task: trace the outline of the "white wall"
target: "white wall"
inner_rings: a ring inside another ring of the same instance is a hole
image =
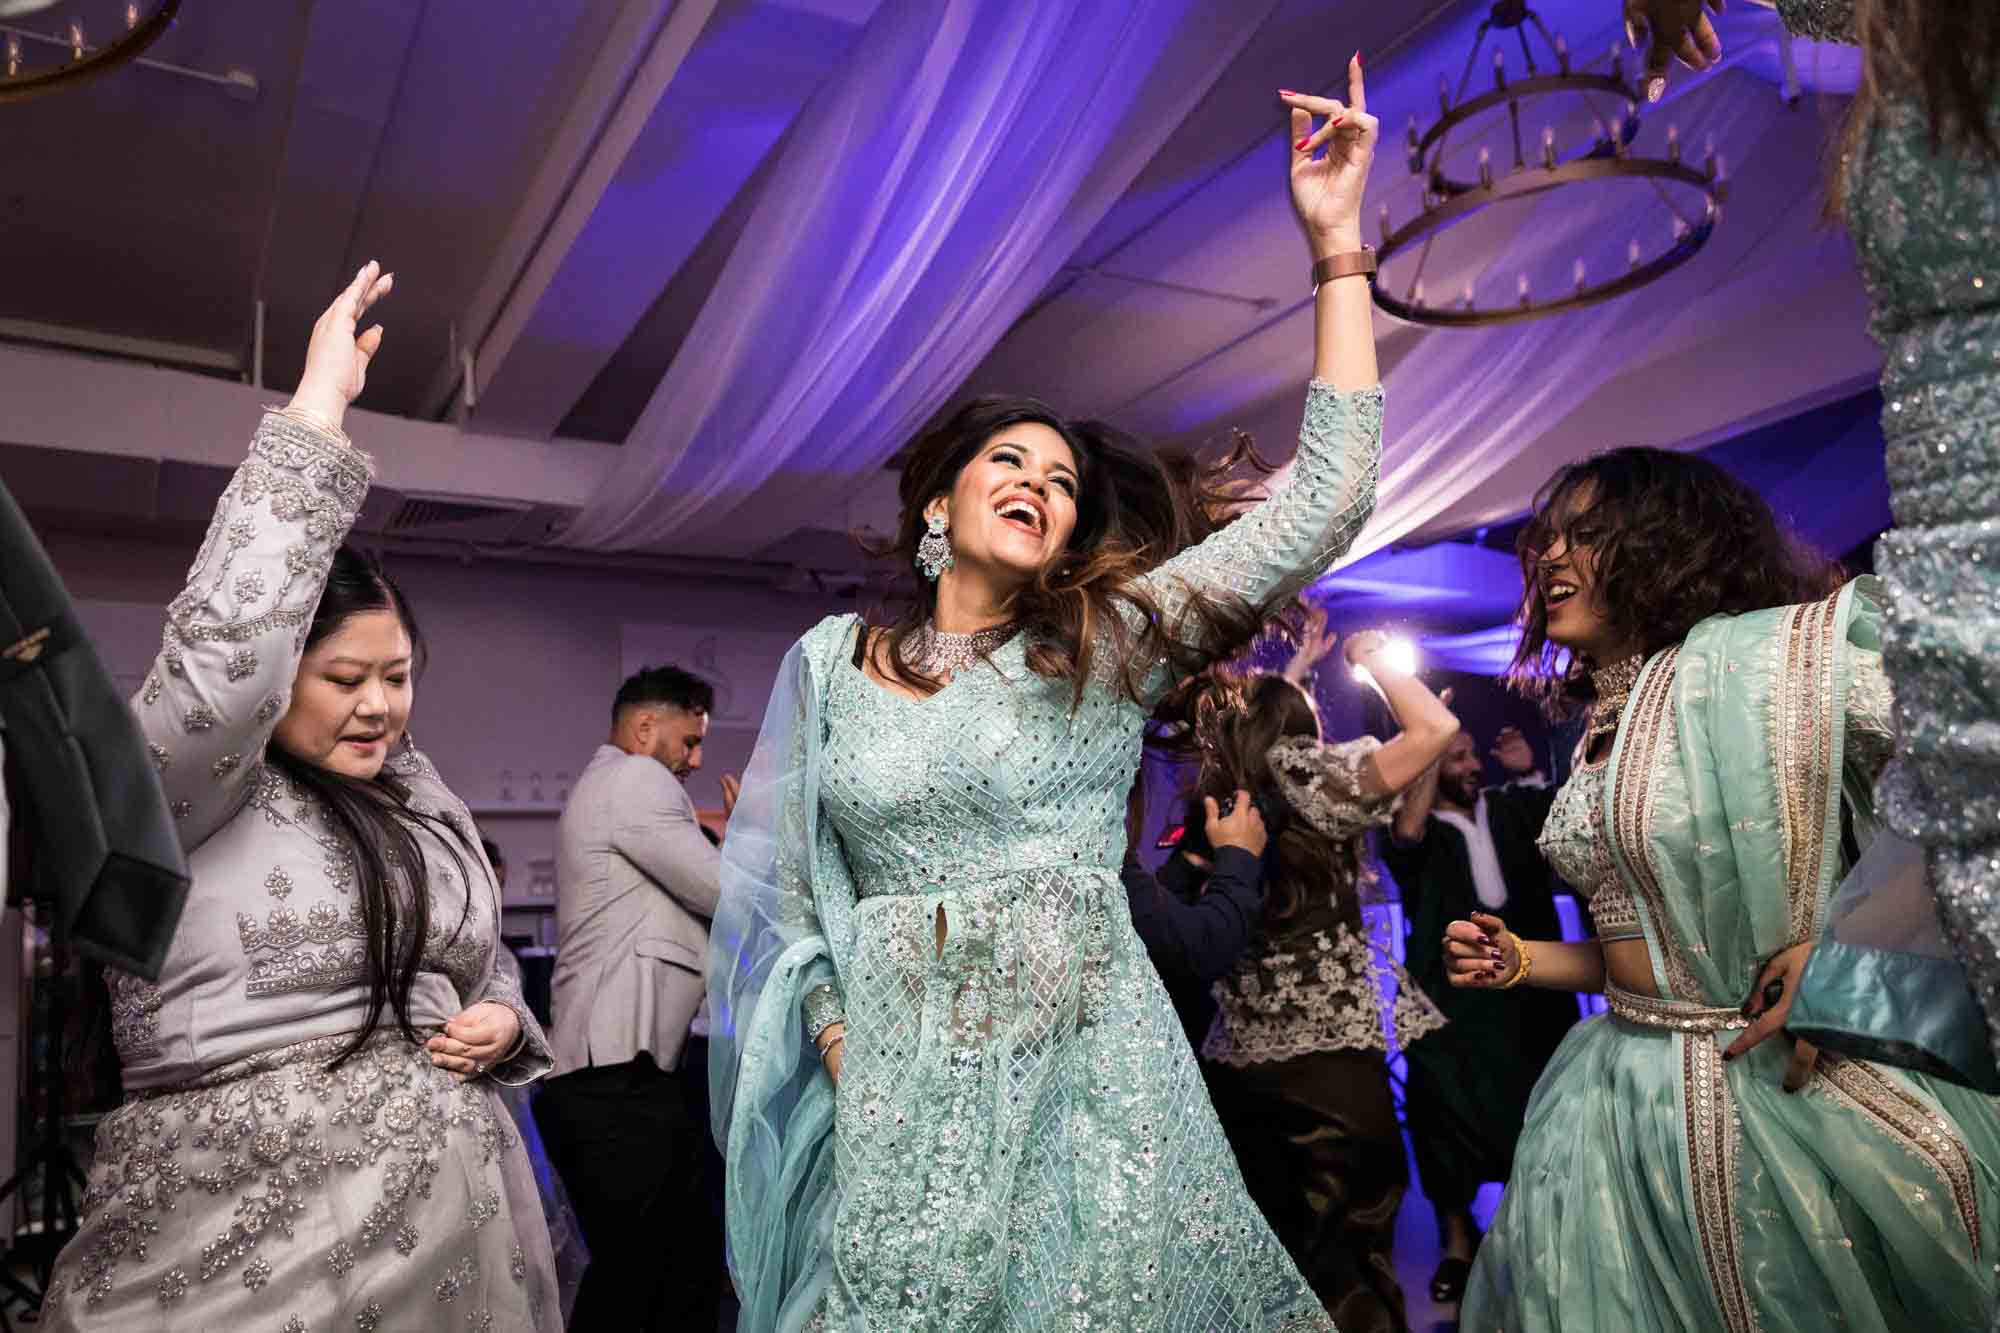
[[[552,856],[560,774],[573,778],[608,733],[610,701],[620,681],[639,665],[673,660],[715,682],[719,695],[703,769],[688,784],[698,808],[720,808],[719,773],[741,771],[749,757],[778,661],[797,636],[827,613],[852,609],[854,603],[784,595],[756,585],[494,560],[467,562],[397,555],[386,562],[410,601],[428,642],[431,660],[419,686],[410,731],[508,856],[510,901],[526,896],[532,861]],[[57,532],[44,539],[113,675],[136,687],[157,650],[164,605],[177,591],[196,544]],[[512,812],[501,801],[503,771],[512,775]],[[544,802],[530,802],[530,778],[540,774]]]

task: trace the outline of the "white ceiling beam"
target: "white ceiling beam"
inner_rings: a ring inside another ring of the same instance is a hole
[[[503,362],[578,234],[583,230],[693,45],[717,8],[718,0],[627,0],[606,32],[597,61],[578,87],[577,94],[517,211],[487,273],[457,323],[462,345],[473,347],[476,387],[483,389],[491,378],[487,368]],[[430,415],[444,415],[461,395],[461,360],[448,356],[435,372],[423,402]]]
[[[231,468],[241,460],[262,407],[285,397],[235,381],[113,360],[0,345],[0,443]],[[354,441],[374,457],[379,485],[402,492],[470,501],[579,507],[590,497],[617,460],[616,446],[562,440],[561,446],[475,434],[453,426],[353,410],[344,424]]]

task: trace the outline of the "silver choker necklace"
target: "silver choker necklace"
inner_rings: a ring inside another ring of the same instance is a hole
[[[1615,734],[1627,702],[1647,659],[1645,654],[1638,653],[1604,667],[1596,668],[1589,673],[1595,690],[1595,695],[1585,740],[1586,749],[1598,736]]]
[[[952,676],[993,652],[1010,640],[1018,630],[1013,624],[992,627],[971,633],[951,633],[938,630],[932,622],[927,621],[904,649],[906,663],[924,675],[938,678]]]

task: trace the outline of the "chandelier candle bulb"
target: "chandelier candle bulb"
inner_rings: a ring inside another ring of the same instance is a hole
[[[125,18],[128,31],[135,30],[139,22],[140,12],[139,5],[135,3],[128,3],[125,8]]]
[[[1414,283],[1411,296],[1412,304],[1419,306],[1424,304],[1425,289],[1422,278],[1417,278]]]
[[[1561,71],[1566,74],[1570,72],[1570,54],[1565,38],[1558,32],[1554,37],[1554,47]]]
[[[1726,159],[1720,154],[1716,154],[1711,158],[1709,163],[1711,179],[1719,184],[1727,180]]]
[[[6,39],[5,55],[6,61],[6,71],[9,78],[19,75],[22,59],[22,44],[17,34],[9,33]]]
[[[1531,297],[1529,279],[1524,271],[1517,276],[1517,298],[1523,306],[1529,305]]]
[[[1475,305],[1474,289],[1473,284],[1469,281],[1463,285],[1461,300],[1463,308],[1470,310]]]
[[[73,60],[82,60],[86,50],[85,34],[81,22],[72,20],[68,27],[68,36]]]
[[[1557,165],[1557,153],[1555,135],[1552,125],[1545,125],[1541,133],[1542,160],[1546,169],[1553,170]]]
[[[1386,244],[1391,228],[1391,214],[1389,204],[1385,201],[1380,204],[1378,217],[1381,239]]]
[[[1679,163],[1681,159],[1681,148],[1679,131],[1677,124],[1669,123],[1666,132],[1666,148],[1669,161]]]
[[[1678,243],[1686,238],[1689,233],[1689,227],[1685,219],[1676,216],[1673,223],[1672,230],[1674,243]]]
[[[1497,89],[1505,89],[1506,85],[1505,60],[1503,49],[1495,48],[1493,62],[1493,69],[1495,85]]]
[[[1640,266],[1642,255],[1641,245],[1637,237],[1629,240],[1627,252],[1628,267],[1635,270]]]
[[[1586,268],[1585,261],[1580,257],[1574,261],[1572,273],[1574,288],[1580,294],[1586,286]]]
[[[1490,147],[1483,145],[1479,150],[1478,161],[1480,180],[1483,187],[1490,188],[1493,184],[1493,174]]]

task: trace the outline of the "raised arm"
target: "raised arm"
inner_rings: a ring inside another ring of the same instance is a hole
[[[1366,682],[1380,694],[1402,731],[1372,755],[1364,776],[1376,795],[1399,793],[1418,781],[1437,761],[1461,727],[1455,714],[1412,673],[1391,663],[1387,652],[1389,641],[1379,630],[1350,635],[1344,650],[1347,662],[1363,671]]]
[[[355,321],[392,283],[371,264],[363,269],[315,325],[304,377],[290,406],[264,416],[247,457],[225,489],[182,592],[169,604],[160,652],[134,703],[185,848],[198,847],[241,806],[268,739],[290,696],[304,630],[315,611],[334,552],[353,523],[371,478],[370,462],[339,430],[345,409],[362,384],[368,359],[382,340],[379,325],[357,340]]]
[[[1307,240],[1310,261],[1344,274],[1317,282],[1314,299],[1314,364],[1297,454],[1268,497],[1238,521],[1154,570],[1145,581],[1171,627],[1180,620],[1190,592],[1257,605],[1302,588],[1348,549],[1373,509],[1379,471],[1382,400],[1373,339],[1371,302],[1362,256],[1359,209],[1377,134],[1377,121],[1368,114],[1359,56],[1348,64],[1349,101],[1284,92],[1280,98],[1291,110],[1290,180],[1293,203]]]

